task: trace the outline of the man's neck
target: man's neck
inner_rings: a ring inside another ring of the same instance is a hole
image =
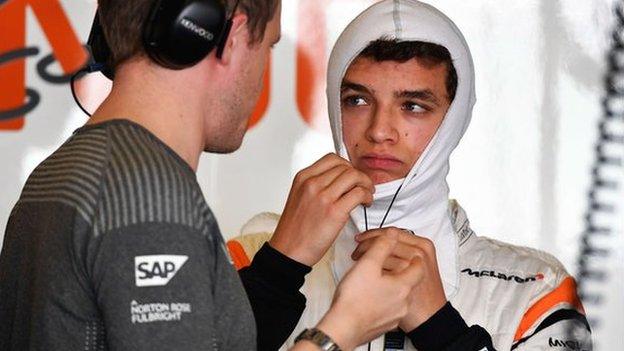
[[[173,150],[196,171],[199,159],[204,147],[203,137],[204,132],[201,106],[209,101],[200,102],[184,84],[180,84],[180,71],[176,72],[159,69],[144,62],[142,63],[132,63],[122,66],[118,71],[110,94],[90,119],[88,124],[93,124],[115,119],[126,119],[141,125],[152,133]]]

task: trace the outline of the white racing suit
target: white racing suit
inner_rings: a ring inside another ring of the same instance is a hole
[[[359,54],[374,40],[390,39],[402,42],[418,41],[436,44],[448,50],[457,76],[456,93],[438,129],[405,178],[375,185],[374,202],[364,211],[359,207],[353,210],[332,248],[307,277],[302,291],[309,302],[287,346],[302,329],[315,326],[330,306],[337,283],[352,266],[351,254],[356,246],[353,236],[368,229],[384,225],[409,230],[432,241],[435,245],[437,262],[446,297],[450,302],[427,321],[413,331],[406,331],[409,341],[399,333],[392,333],[356,350],[457,350],[473,351],[490,350],[591,350],[590,331],[577,295],[574,281],[555,258],[539,251],[510,245],[475,235],[470,228],[463,210],[454,202],[449,203],[449,189],[446,178],[450,168],[450,156],[469,126],[476,98],[474,66],[467,42],[454,22],[433,6],[414,0],[381,0],[361,13],[342,31],[332,50],[328,65],[327,86],[328,112],[336,153],[345,159],[350,160],[343,138],[341,94],[345,73]],[[241,265],[245,265],[273,231],[276,218],[268,216],[269,227],[262,228],[262,218],[252,222],[241,232],[245,235],[229,244],[233,258]],[[400,83],[395,89],[420,89],[418,84]],[[392,153],[394,143],[380,143],[379,148]]]
[[[560,262],[549,254],[533,249],[511,245],[477,235],[471,230],[465,212],[455,201],[450,202],[453,226],[459,239],[459,288],[454,296],[450,297],[450,302],[469,326],[476,325],[483,327],[491,337],[494,350],[592,350],[590,330],[581,303],[577,297],[574,279],[568,274]],[[301,290],[307,299],[307,306],[296,328],[282,349],[292,345],[295,338],[303,329],[313,327],[329,308],[337,284],[332,271],[333,249],[313,268]],[[277,215],[264,214],[255,217],[243,230],[242,235],[230,241],[228,246],[236,264],[241,268],[269,238],[277,222]],[[384,350],[384,337],[371,342],[371,351]],[[405,339],[404,350],[416,350],[410,341]],[[446,349],[474,351],[469,348],[464,348],[461,344]],[[445,329],[435,330],[438,338],[445,338]]]

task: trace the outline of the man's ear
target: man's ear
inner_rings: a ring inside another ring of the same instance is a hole
[[[248,19],[247,15],[242,13],[237,13],[232,19],[232,26],[227,39],[223,52],[221,59],[220,58],[221,63],[226,65],[230,62],[235,51],[247,46],[249,41],[249,34],[247,26]]]

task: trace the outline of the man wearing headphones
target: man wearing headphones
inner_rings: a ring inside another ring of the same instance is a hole
[[[292,331],[306,303],[299,291],[306,273],[323,256],[345,224],[352,209],[372,201],[373,184],[369,178],[335,155],[329,155],[297,175],[273,245],[262,246],[249,267],[236,274],[215,220],[198,186],[195,173],[201,152],[229,153],[239,148],[250,116],[262,86],[262,76],[271,46],[280,39],[280,0],[206,0],[186,1],[164,0],[99,0],[99,17],[103,38],[98,39],[95,25],[91,40],[96,58],[103,53],[108,55],[106,75],[115,76],[112,91],[87,124],[78,130],[31,174],[11,214],[0,259],[0,350],[229,350],[276,349]],[[348,350],[398,325],[406,313],[409,293],[419,278],[414,265],[396,274],[385,274],[381,266],[397,243],[398,230],[387,228],[339,285],[332,308],[314,329],[304,331],[294,349],[301,350]],[[104,38],[108,48],[97,47]]]

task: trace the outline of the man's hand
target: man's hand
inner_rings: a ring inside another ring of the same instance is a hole
[[[415,265],[419,279],[417,283],[410,294],[410,306],[407,315],[400,321],[399,326],[404,332],[410,332],[434,315],[447,302],[438,268],[434,244],[429,239],[418,236],[409,231],[395,228],[385,228],[370,231],[357,235],[356,240],[359,244],[351,256],[355,260],[361,260],[374,244],[379,237],[394,236],[398,237],[398,242],[394,247],[392,253],[388,256],[383,265],[384,270],[395,273],[400,272],[410,265]]]
[[[400,320],[406,316],[411,292],[414,286],[420,279],[420,269],[418,264],[408,266],[399,272],[384,272],[383,265],[395,249],[398,243],[396,231],[371,240],[369,250],[361,256],[359,260],[345,276],[337,288],[332,305],[329,311],[316,327],[328,334],[343,350],[350,350],[357,346],[367,342],[387,331],[396,328]]]
[[[347,161],[335,154],[328,154],[309,167],[299,172],[295,178],[286,204],[275,232],[268,244],[288,257],[311,267],[320,260],[332,244],[340,231],[346,223],[352,210],[360,204],[370,204],[373,200],[374,185],[369,177],[357,170]]]

